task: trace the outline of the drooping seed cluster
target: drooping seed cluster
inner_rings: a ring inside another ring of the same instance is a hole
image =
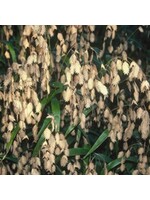
[[[20,51],[18,57],[18,62],[14,62],[8,69],[7,73],[1,81],[3,84],[3,91],[0,91],[1,109],[2,113],[1,126],[2,137],[7,144],[10,141],[12,132],[18,123],[19,125],[19,131],[11,147],[10,152],[18,158],[18,163],[2,165],[0,168],[2,174],[55,174],[61,167],[62,174],[82,174],[83,162],[82,157],[78,155],[69,158],[69,148],[79,148],[81,144],[80,140],[83,139],[83,145],[89,144],[86,135],[96,124],[96,128],[100,130],[99,135],[105,128],[109,130],[108,144],[110,153],[114,152],[116,143],[119,143],[119,150],[116,157],[121,160],[121,164],[118,166],[117,171],[123,173],[126,169],[125,161],[132,155],[134,147],[135,135],[139,133],[138,143],[139,147],[136,151],[138,163],[132,174],[150,174],[147,144],[149,146],[149,132],[150,90],[150,86],[145,75],[140,67],[141,61],[136,62],[129,60],[126,52],[129,44],[123,36],[123,42],[116,47],[112,45],[117,31],[117,26],[107,26],[104,36],[102,47],[98,54],[92,45],[96,40],[95,26],[67,26],[61,31],[58,26],[51,26],[47,28],[46,26],[22,26],[20,29]],[[44,130],[43,134],[45,138],[38,156],[33,157],[30,148],[32,148],[32,143],[38,141],[38,132],[43,119],[47,114],[42,110],[41,99],[51,93],[50,82],[52,78],[65,85],[66,89],[62,93],[60,97],[63,102],[61,113],[61,129],[64,130],[65,124],[78,126],[86,133],[79,138],[76,129],[70,133],[74,139],[72,147],[65,137],[63,131],[57,132],[54,129],[54,122],[53,117],[51,124]],[[102,59],[107,50],[114,57],[106,65],[102,64],[95,64],[92,59],[95,53],[97,57]],[[84,171],[85,174],[98,174],[94,160],[89,159],[88,163]],[[13,34],[12,26],[4,26],[4,31],[7,42]],[[51,51],[49,40],[51,41],[56,36],[57,40],[54,50],[56,52]],[[104,167],[104,174],[117,174],[112,171],[108,171],[105,162]],[[93,107],[92,111],[87,116],[84,111],[89,109]],[[10,55],[6,49],[5,56],[9,61]],[[22,145],[26,140],[26,150],[23,149]],[[69,61],[66,65],[65,61],[66,57]],[[3,150],[6,151],[6,144]],[[33,137],[32,142],[29,139]]]

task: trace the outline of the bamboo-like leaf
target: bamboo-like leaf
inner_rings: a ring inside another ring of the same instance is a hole
[[[86,115],[84,116],[86,116],[98,106],[95,104],[93,105],[89,108],[84,109],[83,113]]]
[[[42,145],[45,140],[44,135],[42,134],[35,147],[32,154],[33,157],[37,156],[40,150]]]
[[[8,51],[9,49],[12,59],[12,61],[15,62],[17,61],[16,57],[16,53],[15,52],[12,44],[11,43],[7,43]]]
[[[5,158],[6,156],[7,155],[9,151],[16,136],[20,128],[19,129],[19,124],[17,124],[13,131],[12,131],[10,140],[6,145],[6,151]]]
[[[34,147],[32,155],[33,157],[38,155],[38,154],[43,143],[45,139],[43,133],[46,128],[47,128],[51,121],[51,119],[50,118],[46,118],[44,121],[44,122],[39,132],[38,133],[39,140],[37,142],[35,147]]]
[[[119,159],[116,159],[110,162],[107,166],[108,171],[112,170],[112,169],[121,164],[121,162],[122,158],[117,158]]]
[[[72,124],[68,127],[68,128],[66,132],[65,131],[65,136],[66,138],[69,134],[70,133],[74,130],[76,126]]]
[[[51,118],[46,118],[43,123],[41,128],[37,135],[38,135],[38,139],[39,138],[47,127],[50,123],[51,122]]]
[[[43,110],[47,104],[51,102],[52,98],[56,96],[58,94],[62,93],[63,91],[66,87],[67,86],[62,86],[64,87],[61,87],[57,89],[53,89],[50,94],[46,97],[45,97],[41,100],[42,108]],[[58,87],[58,84],[57,85]]]
[[[109,132],[108,130],[105,130],[99,137],[89,151],[84,157],[84,159],[96,150],[104,141],[108,138]]]
[[[86,155],[88,152],[90,148],[72,148],[70,149],[69,150],[69,156],[83,155]]]
[[[59,132],[60,128],[60,105],[59,101],[55,98],[53,98],[51,102],[52,112],[54,117],[55,125],[55,131],[58,132]]]

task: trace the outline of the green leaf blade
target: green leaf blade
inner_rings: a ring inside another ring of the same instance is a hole
[[[51,102],[52,112],[54,117],[55,125],[55,131],[58,132],[60,131],[60,104],[58,100],[56,99],[58,98],[53,98]]]
[[[84,159],[96,150],[104,141],[108,138],[109,132],[108,130],[105,130],[99,137],[89,151],[84,157]]]

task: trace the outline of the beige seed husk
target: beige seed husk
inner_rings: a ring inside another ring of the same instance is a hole
[[[68,157],[65,155],[63,155],[60,161],[60,165],[63,167],[65,167],[67,165],[68,161]]]
[[[93,162],[90,162],[89,165],[89,170],[93,170],[95,166],[94,166]]]
[[[122,70],[122,61],[118,59],[116,65],[118,70]]]
[[[121,150],[118,154],[117,158],[122,158],[124,156],[124,152],[122,151]]]
[[[5,54],[6,59],[10,59],[10,55],[8,51],[6,51]]]
[[[38,102],[38,104],[36,106],[36,113],[39,113],[41,110],[42,106],[40,102]]]
[[[69,149],[65,149],[64,152],[65,155],[68,156],[69,156]]]
[[[10,115],[9,116],[9,120],[12,122],[16,121],[15,120],[14,116],[12,114]]]
[[[94,82],[92,78],[91,77],[88,81],[88,86],[89,90],[92,90],[94,86]]]
[[[60,155],[61,153],[61,151],[59,147],[56,147],[55,152],[56,155]]]
[[[122,173],[125,169],[125,164],[121,164],[120,169],[120,170]]]
[[[24,156],[23,155],[20,159],[20,162],[23,164],[21,165],[25,165],[27,162],[27,158]]]
[[[130,157],[131,153],[131,151],[129,150],[125,153],[125,157],[128,158]]]
[[[123,61],[122,70],[125,75],[127,75],[129,74],[129,64],[125,61],[124,63]]]
[[[141,146],[138,150],[138,154],[141,155],[144,153],[144,148],[142,147]]]
[[[13,129],[13,124],[14,123],[10,122],[9,121],[8,128],[7,128],[9,132],[10,130],[10,133]]]
[[[40,173],[37,169],[33,168],[32,167],[31,174],[32,175],[40,175]]]
[[[65,101],[66,102],[70,101],[71,97],[73,93],[71,89],[68,87],[67,88],[65,91],[64,90],[62,94]]]
[[[47,127],[44,131],[44,136],[47,141],[50,137],[51,135],[51,130],[48,128]]]

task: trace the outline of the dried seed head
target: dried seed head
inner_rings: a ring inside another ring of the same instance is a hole
[[[93,162],[90,162],[89,165],[89,170],[93,170],[95,167]]]
[[[13,123],[11,122],[10,121],[7,128],[9,132],[10,130],[10,133],[13,129]]]
[[[122,151],[121,150],[118,154],[118,158],[122,158],[124,156],[124,152]]]
[[[23,155],[20,159],[21,164],[24,165],[27,163],[27,158],[24,156]]]
[[[64,155],[61,157],[60,164],[63,168],[64,167],[67,165],[68,161],[68,157],[65,155]]]
[[[122,173],[125,169],[125,164],[121,164],[120,169],[120,170]]]
[[[138,154],[141,155],[144,153],[144,148],[142,147],[141,146],[138,150]]]
[[[48,128],[47,127],[44,131],[44,136],[47,141],[50,137],[51,135],[51,130]]]
[[[40,173],[38,169],[34,168],[32,168],[31,173],[31,175],[40,175]]]
[[[61,151],[59,147],[56,147],[55,152],[56,155],[60,155],[61,153]]]
[[[94,86],[94,82],[92,78],[91,77],[88,81],[88,86],[89,90],[92,90]]]
[[[65,91],[64,90],[62,94],[65,101],[66,102],[70,101],[71,97],[73,93],[73,92],[68,86],[67,89]]]

